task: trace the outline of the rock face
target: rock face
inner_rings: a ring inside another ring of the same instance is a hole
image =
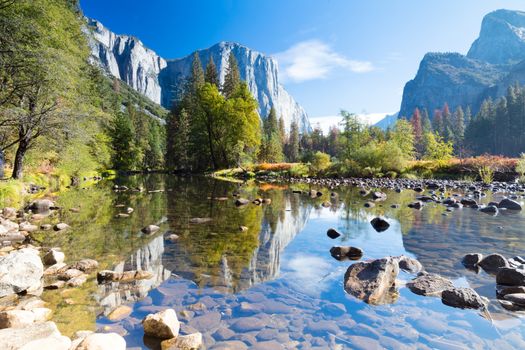
[[[100,66],[109,74],[122,80],[134,89],[157,103],[169,109],[177,92],[190,74],[193,54],[180,59],[166,60],[159,56],[153,51],[145,47],[141,41],[134,37],[112,33],[99,22],[93,19],[88,19],[88,26],[86,31],[90,40],[92,62]],[[273,105],[278,115],[282,116],[288,130],[292,121],[297,121],[301,132],[311,129],[307,114],[304,110],[283,87],[280,83],[277,62],[272,58],[239,44],[230,42],[221,42],[209,48],[197,51],[204,66],[211,56],[217,66],[220,83],[224,82],[229,54],[233,53],[238,62],[241,78],[246,81],[251,92],[258,102],[260,115],[265,118]]]
[[[514,63],[523,60],[523,54],[525,51],[525,31],[522,29],[525,28],[525,12],[504,10],[497,10],[485,16],[482,22],[479,38],[474,41],[467,55],[468,57],[488,62],[494,64],[505,64]]]
[[[25,248],[13,252],[4,257],[0,257],[0,297],[15,293],[19,293],[24,291],[36,289],[40,286],[43,273],[43,265],[38,253],[36,250],[29,248]]]
[[[362,262],[351,265],[345,273],[344,282],[345,291],[350,294],[371,304],[380,304],[392,302],[395,298],[395,281],[399,271],[399,267],[397,261],[393,258],[388,257],[367,262]]]
[[[416,77],[405,85],[399,116],[411,116],[416,107],[421,109],[426,108],[431,115],[436,108],[442,108],[446,102],[452,111],[458,106],[470,106],[473,113],[477,112],[482,101],[489,96],[495,98],[504,94],[508,86],[518,81],[521,85],[525,80],[525,67],[523,63],[525,59],[525,12],[504,10],[499,10],[486,15],[482,22],[479,38],[475,40],[466,56],[456,53],[429,53],[423,58],[418,71]]]

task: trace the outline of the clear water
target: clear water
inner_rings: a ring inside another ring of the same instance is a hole
[[[159,349],[159,341],[144,336],[140,322],[145,315],[170,307],[176,310],[182,324],[181,333],[202,332],[206,348],[219,349],[312,349],[446,349],[525,348],[525,324],[521,314],[504,310],[495,299],[495,278],[482,271],[469,271],[459,263],[464,254],[472,252],[490,253],[497,252],[509,257],[525,254],[524,228],[525,215],[520,213],[491,216],[466,207],[446,214],[443,206],[431,203],[420,211],[406,207],[418,194],[408,190],[399,193],[387,192],[388,199],[369,209],[363,206],[365,200],[355,188],[320,189],[324,196],[315,200],[304,194],[293,194],[292,189],[310,190],[307,185],[238,184],[203,178],[183,178],[149,175],[118,180],[120,184],[143,187],[146,191],[114,193],[109,184],[66,193],[60,199],[63,210],[55,220],[64,220],[73,226],[69,233],[45,233],[41,238],[45,245],[62,247],[69,261],[90,257],[100,261],[101,267],[119,270],[142,269],[152,272],[155,278],[127,284],[97,285],[94,275],[83,288],[46,292],[44,296],[55,309],[55,317],[64,333],[69,334],[79,329],[93,328],[120,333],[125,337],[129,348]],[[427,271],[438,273],[452,280],[456,286],[469,286],[490,300],[489,319],[475,310],[460,310],[443,305],[439,298],[414,295],[403,285],[414,276],[402,273],[398,276],[399,297],[394,304],[371,306],[346,294],[343,288],[343,275],[351,262],[338,262],[330,256],[329,249],[335,245],[351,245],[364,249],[363,260],[404,254],[418,259]],[[271,198],[271,205],[235,207],[232,196],[238,190],[244,198]],[[387,231],[378,234],[368,222],[376,215],[384,215],[392,225]],[[149,238],[139,233],[142,226],[158,222],[162,231]],[[121,304],[131,307],[131,313],[118,321],[108,315]],[[122,210],[117,203],[135,208],[130,218],[114,218]],[[343,235],[334,241],[325,235],[328,228],[337,228]],[[327,208],[321,206],[333,190],[340,196]],[[191,223],[191,218],[211,218],[207,223]],[[503,196],[489,194],[482,203]],[[172,242],[166,238],[173,232],[180,238]],[[80,207],[80,213],[70,213],[67,208]],[[239,228],[240,224],[249,228],[244,233]],[[395,203],[401,205],[397,210],[389,207]]]

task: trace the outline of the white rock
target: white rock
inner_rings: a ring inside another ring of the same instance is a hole
[[[20,328],[28,326],[35,322],[35,315],[32,311],[22,310],[9,310],[0,312],[0,329],[9,328]]]
[[[8,328],[0,330],[0,349],[5,350],[18,350],[28,343],[40,339],[61,335],[57,328],[55,323],[51,322],[45,322],[41,323],[36,323],[24,328]],[[47,350],[47,349],[40,347],[35,350]]]
[[[19,349],[21,350],[70,350],[72,342],[68,337],[60,335],[52,335],[48,337],[31,341]]]
[[[179,333],[180,328],[180,324],[177,318],[175,310],[171,309],[167,309],[165,310],[154,314],[150,314],[145,317],[142,322],[144,329],[145,334],[154,337],[163,339],[167,339],[177,337]]]
[[[54,249],[50,249],[43,257],[42,260],[45,265],[49,266],[57,264],[63,263],[65,258],[65,254],[56,248],[52,248]]]
[[[46,321],[50,319],[52,314],[52,310],[48,308],[42,307],[39,307],[31,309],[31,311],[34,315],[34,318],[35,322],[41,322]]]
[[[182,349],[187,350],[200,349],[202,342],[202,334],[198,332],[187,335],[183,336],[179,336],[175,338],[169,339],[161,342],[161,350],[178,350]]]
[[[29,290],[33,290],[41,286],[41,279],[43,275],[43,265],[37,250],[30,248],[24,248],[19,250],[11,252],[6,256],[0,257],[0,297]]]
[[[94,333],[85,337],[83,340],[75,350],[126,350],[126,343],[124,339],[119,335],[115,333]]]

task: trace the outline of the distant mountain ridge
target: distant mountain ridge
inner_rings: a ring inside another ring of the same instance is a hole
[[[525,11],[497,10],[486,15],[483,19],[479,37],[475,40],[466,56],[458,53],[427,53],[421,62],[416,77],[405,84],[399,115],[407,117],[411,116],[416,107],[421,109],[426,108],[431,116],[435,109],[442,108],[446,102],[452,110],[459,106],[470,106],[473,112],[477,112],[483,100],[489,97],[495,98],[503,95],[508,86],[517,82],[521,84],[525,83]]]
[[[121,79],[134,89],[155,102],[169,109],[177,92],[181,89],[184,82],[191,72],[192,54],[182,58],[168,60],[161,57],[152,50],[147,48],[139,39],[131,36],[115,34],[102,25],[99,21],[92,19],[87,19],[88,23],[92,62],[100,66],[110,75]],[[203,65],[208,62],[209,56],[214,58],[221,84],[224,80],[229,55],[232,51],[238,62],[241,78],[246,81],[251,92],[259,104],[259,113],[263,119],[267,116],[272,106],[276,109],[278,115],[283,117],[287,130],[294,119],[298,123],[301,131],[309,131],[311,128],[307,113],[284,88],[279,82],[278,66],[274,59],[237,43],[227,42],[221,42],[209,48],[197,51]]]

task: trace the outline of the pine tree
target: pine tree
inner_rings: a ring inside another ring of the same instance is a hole
[[[454,139],[454,125],[448,103],[445,103],[443,107],[442,113],[442,117],[443,131],[442,136],[444,137],[445,141],[453,141]]]
[[[190,91],[191,93],[195,93],[197,92],[199,88],[203,86],[205,82],[204,73],[198,52],[194,52],[193,57],[191,74],[190,81]]]
[[[217,69],[212,56],[210,54],[210,57],[206,67],[205,78],[205,82],[212,84],[219,88],[220,83],[218,78]]]
[[[300,138],[298,125],[296,121],[292,121],[290,128],[289,143],[287,155],[289,161],[292,162],[297,162],[299,159],[299,146]]]
[[[423,109],[421,116],[421,122],[423,133],[430,132],[432,132],[432,125],[429,116],[427,108]]]
[[[465,122],[465,131],[466,129],[466,128],[470,123],[472,120],[472,114],[470,106],[467,106],[465,112],[465,118],[464,116]]]
[[[436,134],[443,136],[445,129],[443,121],[442,112],[441,110],[437,109],[436,109],[434,113],[433,119],[432,122],[433,129]]]
[[[279,122],[278,124],[280,140],[283,146],[286,142],[286,135],[284,118],[282,116],[279,118]]]
[[[424,151],[423,142],[423,131],[420,112],[418,108],[416,108],[414,112],[410,121],[413,130],[415,147],[418,155],[422,155],[423,151]]]
[[[110,130],[111,135],[113,152],[112,161],[113,167],[118,170],[132,170],[135,163],[135,159],[134,132],[132,123],[128,115],[123,112],[116,113],[116,115]]]
[[[238,88],[241,80],[238,66],[237,61],[232,51],[230,53],[228,60],[228,65],[222,90],[223,95],[228,99],[233,95]]]

